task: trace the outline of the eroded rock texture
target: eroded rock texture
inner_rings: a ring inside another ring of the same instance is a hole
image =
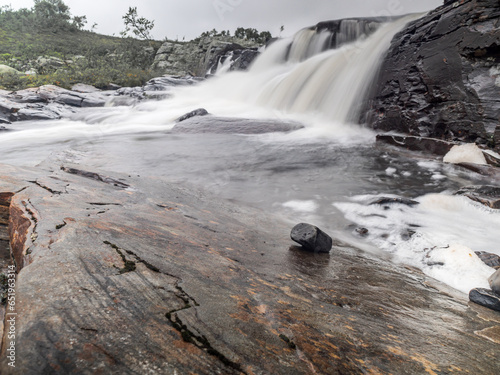
[[[496,312],[468,303],[466,295],[456,294],[414,270],[375,259],[347,245],[335,245],[331,254],[313,254],[290,248],[290,226],[257,210],[221,201],[207,194],[163,181],[85,169],[81,166],[54,166],[48,169],[22,169],[0,165],[0,191],[16,192],[10,204],[25,220],[12,221],[10,231],[27,239],[15,254],[18,271],[16,290],[16,368],[9,367],[5,355],[7,339],[4,334],[0,366],[1,374],[268,374],[451,373],[492,374],[497,372],[500,319]]]
[[[454,2],[450,2],[409,25],[395,37],[383,65],[369,108],[366,120],[373,128],[381,130],[393,130],[414,135],[482,143],[495,147],[495,131],[499,135],[500,101],[500,3],[496,0],[462,0]]]

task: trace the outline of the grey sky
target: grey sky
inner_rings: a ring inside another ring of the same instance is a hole
[[[401,14],[428,11],[442,4],[443,0],[271,0],[134,0],[64,0],[73,15],[86,15],[88,20],[87,29],[94,23],[98,24],[96,31],[105,34],[117,34],[124,29],[122,18],[130,6],[137,6],[139,15],[155,21],[153,32],[155,39],[192,39],[206,31],[214,29],[234,31],[238,27],[253,27],[260,31],[269,30],[275,36],[279,34],[280,25],[285,27],[284,35],[290,35],[302,28],[322,21],[350,17],[363,17]],[[0,0],[1,6],[11,4],[13,8],[31,8],[34,0]]]

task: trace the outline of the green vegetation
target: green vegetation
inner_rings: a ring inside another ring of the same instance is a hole
[[[28,87],[35,87],[45,84],[54,84],[68,89],[75,83],[81,82],[104,88],[111,82],[123,86],[138,86],[161,74],[150,70],[156,51],[161,45],[160,41],[134,39],[130,37],[115,37],[102,35],[83,29],[87,21],[85,16],[72,16],[62,0],[34,0],[33,9],[14,10],[9,6],[0,7],[0,63],[16,69],[21,72],[36,71],[37,74],[0,74],[0,88],[15,90]],[[132,31],[140,30],[140,37],[147,36],[155,23],[137,17],[137,11],[135,8],[135,16],[126,27],[132,27]],[[143,29],[136,29],[142,25]]]

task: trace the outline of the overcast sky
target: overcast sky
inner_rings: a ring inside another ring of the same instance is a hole
[[[122,17],[130,6],[137,6],[139,16],[155,21],[155,27],[152,33],[156,39],[184,39],[189,40],[199,36],[202,32],[214,29],[234,31],[238,27],[252,27],[260,31],[268,30],[276,37],[279,33],[280,26],[284,26],[285,30],[282,36],[293,34],[300,29],[323,21],[349,17],[364,17],[401,14],[428,11],[442,4],[444,0],[279,0],[138,0],[64,0],[73,15],[86,15],[88,20],[87,29],[97,22],[96,32],[104,34],[117,35],[124,29]],[[13,9],[33,7],[33,0],[0,0],[0,5],[12,5]]]

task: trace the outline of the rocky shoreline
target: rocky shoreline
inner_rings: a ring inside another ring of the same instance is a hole
[[[162,374],[197,372],[201,374],[226,373],[242,374],[261,373],[285,374],[326,373],[403,373],[447,372],[494,373],[498,367],[496,352],[500,319],[498,314],[468,302],[465,297],[415,270],[370,257],[354,248],[335,240],[330,254],[301,252],[294,247],[289,237],[290,227],[278,218],[264,215],[258,210],[225,202],[193,189],[171,185],[162,180],[106,173],[77,166],[47,166],[29,169],[1,165],[0,191],[10,196],[10,240],[18,272],[16,284],[16,369],[9,367],[6,356],[9,342],[4,330],[1,369],[2,374],[75,373],[103,372],[113,374],[151,373]]]

